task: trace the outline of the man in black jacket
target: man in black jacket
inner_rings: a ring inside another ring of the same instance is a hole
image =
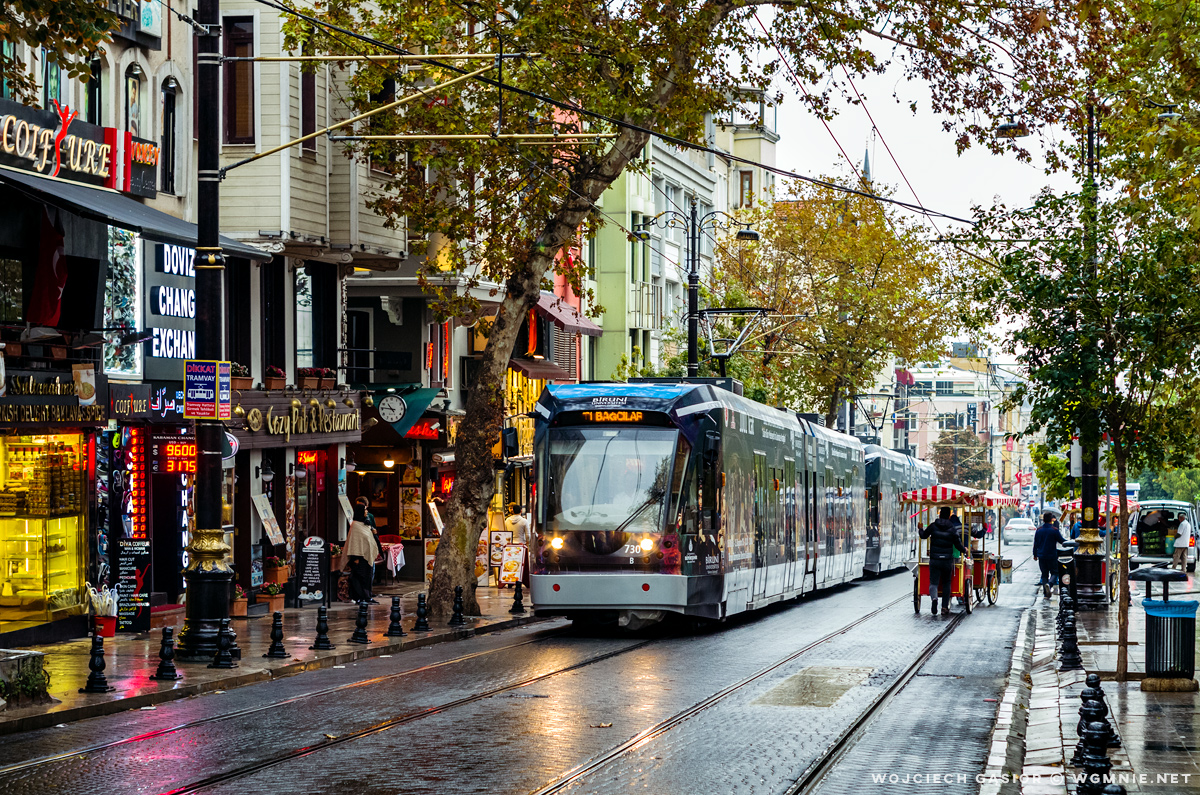
[[[918,532],[922,539],[930,538],[929,549],[929,570],[930,574],[929,593],[932,603],[932,615],[938,616],[938,597],[940,589],[942,598],[942,612],[948,614],[952,588],[954,549],[964,556],[969,553],[960,539],[961,523],[952,521],[950,507],[942,507],[939,511],[939,517]]]
[[[1057,546],[1065,541],[1058,527],[1054,524],[1055,516],[1048,512],[1043,515],[1043,523],[1035,532],[1032,551],[1033,557],[1038,562],[1041,573],[1041,580],[1038,584],[1042,586],[1044,598],[1049,599],[1051,594],[1051,587],[1057,584],[1057,576],[1059,564]]]

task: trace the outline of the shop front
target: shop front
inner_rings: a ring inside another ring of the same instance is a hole
[[[7,371],[0,387],[0,647],[31,644],[81,636],[87,633],[85,586],[93,528],[93,463],[97,429],[107,422],[107,383],[93,368],[70,371]]]
[[[360,442],[362,422],[358,393],[348,389],[310,390],[239,390],[232,418],[226,424],[234,451],[229,471],[228,503],[232,524],[236,529],[232,545],[236,581],[254,597],[275,561],[281,563],[289,605],[306,604],[309,594],[300,592],[297,577],[298,554],[307,539],[318,538],[331,545],[343,542],[350,518],[346,481],[346,447]]]

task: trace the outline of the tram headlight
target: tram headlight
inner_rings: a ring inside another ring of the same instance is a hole
[[[563,538],[559,537],[555,537],[550,540],[550,545],[552,549],[557,550],[561,550],[563,546],[564,542]]]
[[[654,546],[653,540],[649,538],[645,538],[640,542],[640,546],[643,551],[648,552],[652,550]]]

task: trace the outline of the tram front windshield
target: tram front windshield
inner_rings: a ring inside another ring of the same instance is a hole
[[[679,438],[678,430],[663,428],[593,428],[552,429],[549,434],[548,479],[546,490],[548,526],[556,532],[585,531],[662,532],[667,512],[677,502],[688,451],[687,442]]]

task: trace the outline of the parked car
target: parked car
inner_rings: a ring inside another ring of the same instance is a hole
[[[1131,518],[1131,566],[1168,564],[1172,561],[1174,549],[1173,541],[1178,521],[1176,517],[1181,513],[1186,514],[1193,529],[1186,567],[1188,571],[1194,571],[1197,557],[1195,545],[1197,519],[1195,507],[1188,502],[1173,500],[1141,501],[1138,512]],[[1152,520],[1152,516],[1159,517]]]
[[[1032,543],[1036,528],[1034,523],[1030,518],[1014,517],[1006,522],[1002,530],[1002,540],[1007,543]]]

